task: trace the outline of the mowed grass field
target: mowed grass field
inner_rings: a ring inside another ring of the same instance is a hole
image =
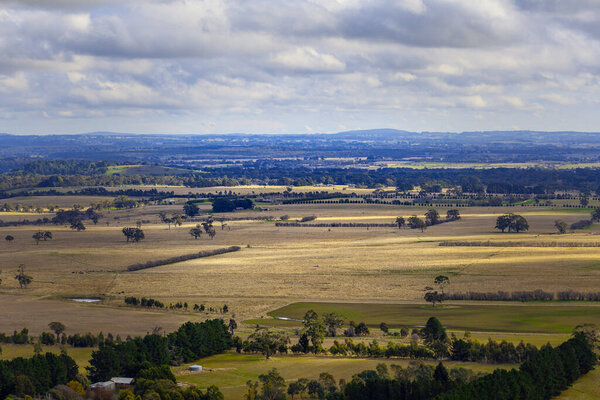
[[[192,373],[187,371],[187,365],[175,369],[174,373],[179,381],[190,383],[204,388],[213,385],[218,386],[227,399],[242,399],[246,391],[246,381],[251,380],[257,380],[259,375],[263,374],[275,367],[288,383],[300,378],[318,379],[319,373],[326,372],[332,374],[337,381],[341,379],[350,380],[353,375],[367,369],[374,369],[381,362],[389,367],[393,364],[406,368],[409,364],[409,360],[329,357],[315,356],[288,356],[272,357],[268,360],[260,356],[228,353],[205,358],[199,361],[205,370],[200,373]],[[476,372],[491,372],[497,368],[509,368],[513,365],[487,365],[471,363],[445,362],[446,368],[456,368],[461,367],[470,369]],[[436,366],[437,362],[431,361],[425,364]]]

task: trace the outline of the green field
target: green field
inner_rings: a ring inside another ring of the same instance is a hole
[[[9,360],[18,357],[31,357],[34,353],[32,344],[25,345],[1,344],[2,351],[0,355],[0,359],[5,360]],[[73,358],[79,367],[81,373],[85,373],[85,367],[89,366],[89,362],[92,352],[96,349],[92,348],[76,348],[68,346],[64,346],[68,355]],[[57,354],[61,352],[61,346],[42,346],[43,353],[50,352]]]
[[[257,380],[259,375],[267,372],[275,367],[288,382],[301,378],[317,378],[321,372],[329,372],[338,380],[342,378],[348,380],[355,374],[367,369],[373,369],[380,363],[400,365],[404,367],[409,365],[409,360],[396,359],[350,358],[318,356],[292,356],[272,357],[268,360],[260,356],[228,353],[208,357],[197,362],[205,368],[203,373],[189,373],[186,366],[179,367],[174,370],[177,380],[197,385],[203,388],[213,385],[217,385],[224,394],[226,399],[241,399],[246,391],[246,381],[251,380]],[[488,365],[472,363],[445,362],[446,368],[463,367],[478,372],[490,373],[497,368],[505,368],[514,367],[510,365]],[[432,365],[438,364],[434,360],[426,363]]]
[[[551,302],[553,303],[521,304],[498,303],[487,305],[472,305],[447,303],[443,306],[432,307],[427,305],[412,304],[336,303],[308,303],[301,302],[288,305],[268,313],[270,317],[286,318],[301,320],[307,310],[312,309],[321,314],[332,312],[338,313],[349,321],[364,322],[373,327],[379,326],[380,322],[385,322],[391,327],[422,327],[430,316],[436,316],[448,329],[491,332],[557,333],[568,334],[579,324],[588,323],[600,324],[600,306],[593,304]],[[300,325],[299,321],[283,321],[275,319],[262,319],[248,322],[270,325],[287,326]]]

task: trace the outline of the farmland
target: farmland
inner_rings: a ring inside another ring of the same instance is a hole
[[[216,221],[214,240],[203,234],[197,241],[187,232],[205,219],[205,214],[172,227],[160,221],[159,212],[180,213],[186,197],[179,197],[162,204],[144,204],[136,208],[100,210],[102,216],[96,225],[87,220],[85,230],[80,232],[58,225],[43,226],[54,234],[52,240],[36,242],[31,237],[41,227],[28,225],[0,228],[0,237],[12,235],[14,240],[0,244],[0,263],[4,266],[0,291],[0,333],[28,327],[34,335],[48,330],[48,323],[58,319],[67,326],[67,333],[105,332],[123,337],[146,334],[156,327],[170,332],[186,321],[201,321],[208,318],[234,318],[240,325],[236,333],[245,339],[257,326],[272,327],[290,335],[293,343],[303,315],[310,308],[321,314],[334,311],[349,321],[364,322],[372,329],[368,340],[375,338],[383,344],[395,339],[379,334],[378,325],[384,321],[392,329],[421,327],[430,316],[436,316],[458,337],[468,330],[474,338],[484,342],[489,338],[517,343],[558,344],[567,339],[574,326],[584,323],[600,323],[600,304],[593,302],[507,302],[449,301],[434,308],[423,300],[424,289],[440,273],[449,277],[448,292],[480,292],[544,290],[551,293],[571,289],[583,292],[597,292],[600,272],[599,226],[558,235],[553,225],[558,218],[569,224],[587,217],[590,210],[568,207],[461,207],[461,220],[431,226],[424,230],[389,227],[354,228],[275,226],[283,214],[292,221],[311,215],[317,218],[310,223],[394,224],[396,217],[423,216],[430,207],[375,204],[261,204],[259,209],[212,215],[215,221],[225,218],[223,227]],[[204,387],[211,384],[222,386],[227,398],[238,398],[247,381],[276,366],[286,379],[311,376],[326,371],[346,380],[359,371],[376,366],[377,360],[321,357],[277,357],[267,362],[256,356],[225,354],[201,361],[210,370],[197,376],[175,368],[178,379]],[[126,269],[129,265],[229,247],[240,246],[240,251],[169,264],[133,272]],[[524,233],[502,233],[493,229],[497,216],[511,211],[527,218],[531,229]],[[99,200],[94,196],[36,196],[23,199],[33,204],[58,204],[65,207],[72,201],[85,207]],[[124,305],[125,296],[151,297],[167,305],[166,309],[151,309]],[[138,224],[144,231],[146,238],[138,243],[127,243],[121,229]],[[34,281],[22,290],[12,276],[21,263]],[[272,192],[275,188],[222,188],[206,188],[205,193],[236,191],[250,194],[257,191]],[[13,212],[0,215],[6,222],[49,215]],[[5,346],[4,358],[32,350]],[[98,303],[75,303],[71,298],[100,298]],[[198,202],[201,214],[210,212],[210,202]],[[171,304],[188,302],[190,308],[168,309]],[[74,354],[81,365],[85,366],[86,352]],[[476,370],[491,370],[497,366],[474,365]],[[202,312],[192,310],[193,303],[207,306]],[[330,187],[325,190],[359,190],[354,188]],[[481,245],[445,246],[455,242]],[[442,216],[448,207],[436,207]],[[406,363],[396,359],[385,363]],[[227,304],[226,313],[218,311]]]

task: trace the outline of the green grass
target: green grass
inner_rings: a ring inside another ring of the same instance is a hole
[[[514,304],[498,303],[487,305],[476,305],[458,304],[450,302],[434,308],[428,305],[410,304],[308,303],[294,303],[268,313],[271,317],[283,317],[301,320],[306,310],[313,309],[320,315],[331,312],[338,313],[348,320],[362,321],[373,327],[378,327],[381,322],[385,322],[391,327],[409,326],[407,327],[423,326],[429,317],[436,316],[448,329],[493,332],[555,333],[569,334],[576,325],[587,323],[600,324],[600,305],[576,303],[520,303]],[[301,322],[261,319],[248,321],[248,323],[258,323],[262,325],[285,326],[298,326]]]
[[[373,369],[380,363],[401,365],[406,368],[410,360],[388,359],[347,358],[320,356],[289,356],[273,357],[267,360],[262,356],[229,353],[212,356],[196,362],[204,367],[205,372],[191,374],[187,372],[187,366],[179,367],[174,369],[177,380],[197,385],[203,389],[211,385],[217,385],[224,394],[226,399],[238,399],[243,398],[248,380],[257,380],[259,375],[267,372],[275,367],[288,382],[301,378],[317,378],[320,373],[329,372],[338,380],[342,378],[349,380],[355,374],[367,369]],[[502,365],[504,366],[469,363],[444,362],[446,366],[450,368],[459,366],[471,369],[477,372],[490,372],[499,367],[507,368],[512,366]],[[427,362],[432,365],[437,362]]]
[[[2,351],[0,355],[0,359],[7,360],[19,357],[29,357],[33,355],[33,345],[29,344],[25,345],[1,344]],[[89,365],[89,361],[91,358],[91,354],[96,348],[77,348],[66,346],[67,354],[73,358],[79,367],[81,373],[85,373],[85,367]],[[43,350],[42,353],[51,352],[57,354],[59,354],[61,350],[60,346],[42,346]]]
[[[596,368],[577,380],[569,389],[561,393],[556,399],[561,400],[577,400],[600,399],[600,368],[596,366]]]

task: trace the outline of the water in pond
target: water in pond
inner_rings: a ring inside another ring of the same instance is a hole
[[[70,300],[77,302],[84,303],[90,303],[99,302],[103,299],[97,298],[71,298]]]

